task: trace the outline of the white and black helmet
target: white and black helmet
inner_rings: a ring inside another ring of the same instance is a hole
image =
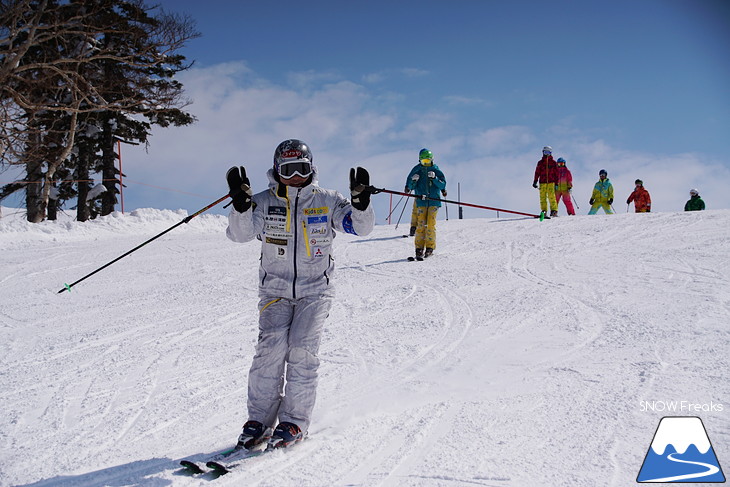
[[[693,188],[689,190],[690,195],[695,196],[699,194],[697,189]]]
[[[274,162],[274,169],[281,179],[289,179],[296,175],[306,178],[312,174],[313,170],[312,166],[313,160],[311,151],[306,143],[297,139],[289,139],[280,143],[275,150],[273,164]]]

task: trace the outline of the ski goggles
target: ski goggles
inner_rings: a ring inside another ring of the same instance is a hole
[[[552,153],[551,151],[547,150],[543,150],[543,155],[551,155]]]
[[[313,172],[311,163],[307,161],[295,160],[297,161],[286,162],[280,163],[278,169],[279,176],[285,179],[289,179],[295,176],[299,176],[305,178],[309,177]]]
[[[424,166],[431,166],[433,163],[433,159],[429,158],[422,158],[421,160],[420,158],[420,163]]]

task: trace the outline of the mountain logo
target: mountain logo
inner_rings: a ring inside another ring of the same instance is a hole
[[[637,478],[637,483],[668,483],[672,482],[681,483],[724,483],[726,480],[701,419],[697,417],[664,417],[660,421]]]

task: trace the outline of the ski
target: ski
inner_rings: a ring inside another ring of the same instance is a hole
[[[225,454],[218,458],[214,458],[206,462],[206,466],[219,475],[224,475],[228,473],[233,469],[237,467],[246,460],[251,458],[260,456],[267,453],[279,450],[288,449],[303,440],[298,440],[291,444],[285,445],[281,443],[271,442],[267,444],[262,444],[260,449],[247,450],[243,449],[235,450],[229,454]]]
[[[265,447],[264,449],[252,450],[239,449],[224,457],[220,458],[212,459],[206,462],[206,466],[216,473],[222,475],[229,473],[234,468],[238,466],[242,462],[250,458],[259,456],[275,449],[270,447]]]
[[[201,463],[190,460],[181,460],[179,463],[186,471],[192,474],[203,474],[209,472],[205,468],[201,467],[200,463],[217,473],[221,473],[221,468],[215,468],[210,465],[220,462],[224,462],[243,459],[251,456],[255,456],[254,453],[260,453],[264,450],[250,451],[243,448],[233,447],[215,454],[207,459],[200,462]]]
[[[424,258],[422,257],[418,257],[410,256],[406,259],[411,262],[415,261],[419,261],[419,262],[424,260]]]
[[[192,461],[187,460],[183,460],[179,462],[182,467],[184,467],[187,472],[194,474],[202,474],[206,472],[205,470],[201,468],[198,464]]]

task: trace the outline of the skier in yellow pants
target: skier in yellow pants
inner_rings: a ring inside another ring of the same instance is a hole
[[[416,213],[416,227],[415,242],[416,252],[418,255],[418,249],[426,249],[430,256],[436,246],[436,223],[439,207],[435,206],[428,206],[424,207],[418,207]]]
[[[539,182],[540,200],[542,215],[547,215],[548,204],[549,202],[550,214],[551,218],[558,215],[558,207],[555,192],[555,186],[558,182],[558,174],[556,161],[552,158],[552,148],[546,145],[543,149],[543,156],[536,166],[533,182],[533,187],[537,189]]]
[[[446,182],[444,174],[433,161],[433,155],[431,151],[424,148],[419,152],[419,163],[410,172],[406,181],[406,189],[413,192],[422,198],[416,198],[417,213],[415,239],[415,259],[420,260],[431,255],[435,249],[436,239],[436,218],[438,209],[441,205],[440,195],[442,190],[445,190]]]

